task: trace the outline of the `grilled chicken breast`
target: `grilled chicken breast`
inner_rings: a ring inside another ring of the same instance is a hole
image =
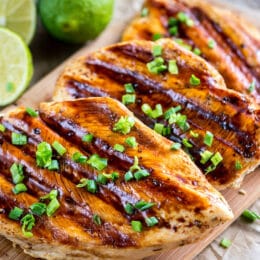
[[[232,218],[232,214],[223,197],[209,184],[204,176],[186,154],[180,150],[171,150],[172,142],[154,132],[133,116],[133,114],[117,101],[109,98],[89,98],[75,101],[44,103],[40,105],[40,116],[22,108],[13,111],[1,118],[0,145],[0,234],[19,245],[32,256],[49,259],[113,259],[142,258],[169,247],[173,247],[194,241],[203,235],[204,231]],[[47,213],[34,214],[32,205],[40,202],[48,202],[41,197],[52,193],[56,191],[56,197],[46,196],[51,202],[47,206]],[[18,194],[13,194],[17,187],[17,168],[21,167],[23,177],[19,183],[25,184],[28,190]],[[48,150],[42,148],[41,144],[52,145],[51,161],[56,161],[56,167],[47,164]],[[11,211],[16,207],[24,211],[16,220],[10,219]],[[29,227],[30,222],[24,223],[24,215],[34,217],[33,225]],[[136,147],[129,141],[129,137],[135,139]],[[20,220],[23,224],[21,228]]]
[[[168,37],[172,38],[182,46],[200,55],[214,66],[221,74],[224,77],[227,87],[233,89],[250,96],[259,104],[260,100],[260,34],[253,26],[249,24],[240,17],[236,16],[230,11],[201,0],[147,0],[141,15],[135,18],[123,34],[123,40],[127,41],[135,39],[139,39],[154,40],[160,37]]]
[[[239,186],[244,176],[256,168],[259,164],[259,113],[245,96],[226,88],[223,80],[216,70],[201,58],[185,50],[169,39],[164,39],[156,42],[140,41],[127,42],[111,46],[78,59],[67,67],[57,82],[57,87],[54,99],[58,100],[97,96],[109,96],[124,102],[135,115],[147,125],[173,141],[181,143],[183,148],[206,175],[207,179],[218,189],[223,189],[230,186]],[[155,71],[159,67],[165,71],[160,73]],[[159,59],[159,66],[153,64]],[[153,57],[159,53],[160,57]]]

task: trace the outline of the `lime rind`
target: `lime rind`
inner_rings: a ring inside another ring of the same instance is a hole
[[[2,52],[0,49],[0,60],[2,61],[0,66],[3,73],[0,78],[0,106],[5,106],[15,101],[26,89],[29,84],[33,74],[33,70],[32,57],[30,50],[20,36],[9,30],[5,28],[0,28],[0,39],[6,44],[2,44]],[[7,82],[13,83],[14,89],[9,92],[6,88]],[[3,46],[7,44],[9,46]],[[13,80],[8,80],[11,78]]]

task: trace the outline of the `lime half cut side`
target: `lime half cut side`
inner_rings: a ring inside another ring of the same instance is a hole
[[[1,44],[0,53],[0,106],[5,106],[15,101],[24,91],[28,85],[32,77],[33,71],[32,57],[29,49],[21,38],[21,37],[7,29],[0,28],[0,40]]]
[[[30,43],[34,35],[36,26],[36,8],[34,0],[0,0],[0,26],[5,27],[13,31],[22,37],[23,40],[28,44]]]

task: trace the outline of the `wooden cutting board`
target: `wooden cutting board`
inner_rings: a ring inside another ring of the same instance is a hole
[[[260,169],[257,169],[255,172],[246,177],[241,189],[245,190],[247,194],[243,195],[239,194],[238,190],[229,189],[223,192],[224,196],[233,210],[235,216],[234,220],[222,225],[209,232],[205,236],[201,241],[193,244],[184,246],[174,250],[170,250],[153,257],[150,257],[149,260],[157,260],[174,259],[178,260],[185,259],[192,259],[198,254],[229,226],[233,221],[240,216],[242,212],[256,201],[260,196]],[[39,102],[51,100],[55,82],[59,74],[67,63],[76,57],[99,48],[106,45],[117,42],[120,38],[121,33],[129,19],[127,18],[123,18],[119,22],[116,18],[110,25],[104,33],[95,41],[83,48],[36,84],[27,91],[23,97],[18,100],[16,104],[8,107],[4,111],[10,110],[16,106],[29,106],[37,108]],[[13,247],[12,243],[0,236],[0,259],[9,260],[33,260],[30,256],[24,254],[22,250],[18,247]],[[257,18],[260,11],[243,8],[239,10],[238,6],[238,11],[240,12],[256,25],[260,28],[260,22]],[[233,6],[229,6],[229,8],[233,8]]]

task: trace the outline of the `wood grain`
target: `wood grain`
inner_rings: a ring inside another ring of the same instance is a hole
[[[37,107],[39,102],[51,100],[55,82],[59,74],[67,63],[76,57],[104,46],[118,41],[121,33],[126,23],[118,23],[118,21],[111,24],[108,29],[104,32],[100,38],[83,48],[58,67],[36,84],[15,104],[5,109],[5,111],[9,110],[18,105]],[[247,176],[241,188],[246,191],[246,195],[240,195],[237,190],[230,189],[223,192],[224,196],[230,205],[234,213],[235,217],[233,221],[240,216],[241,212],[255,202],[260,196],[260,168],[253,173]],[[185,259],[191,259],[198,254],[208,245],[232,223],[231,221],[214,229],[207,234],[204,239],[196,243],[179,248],[174,250],[170,250],[153,257],[150,257],[149,260]],[[33,260],[30,256],[25,255],[20,248],[15,247],[8,241],[0,237],[0,259],[9,260]],[[260,21],[257,21],[256,16],[256,12],[249,9],[241,9],[241,12],[251,20],[254,18],[256,23],[260,27]]]

